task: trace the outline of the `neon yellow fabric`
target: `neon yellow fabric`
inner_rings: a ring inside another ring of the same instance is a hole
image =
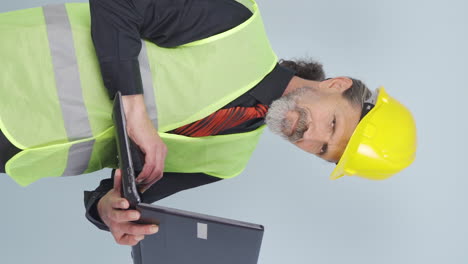
[[[0,33],[2,37],[0,44],[1,57],[0,62],[0,77],[2,89],[2,95],[0,99],[0,126],[2,131],[11,142],[20,149],[35,147],[46,144],[66,142],[66,132],[63,125],[59,121],[63,119],[57,96],[49,48],[44,17],[41,8],[35,8],[0,14]],[[26,118],[31,115],[31,110],[34,110],[34,118]]]
[[[271,49],[263,28],[262,20],[255,4],[250,1],[244,1],[254,14],[242,24],[230,30],[212,37],[184,45],[174,49],[164,49],[150,44],[148,48],[148,55],[155,83],[170,83],[174,85],[167,89],[156,89],[157,105],[161,112],[158,116],[160,131],[168,131],[200,119],[209,115],[213,109],[219,109],[251,88],[260,81],[259,77],[264,76],[271,71],[276,63],[276,57]],[[200,91],[197,87],[213,86],[217,89],[210,89],[209,94],[201,96]],[[236,77],[243,67],[242,74],[243,78],[232,78],[226,79],[226,73]],[[213,61],[213,63],[204,65],[203,69],[199,68],[200,61]],[[199,104],[191,104],[192,98],[197,98]],[[186,73],[183,79],[176,69]],[[256,38],[255,42],[247,41]],[[224,63],[220,68],[222,61],[231,63]],[[184,97],[178,96],[185,93]],[[195,67],[198,71],[192,71]],[[188,90],[187,87],[194,87]]]
[[[409,110],[403,105],[386,93],[385,89],[380,87],[376,104],[372,110],[362,119],[356,128],[340,160],[331,175],[330,179],[336,179],[346,175],[349,176],[357,176],[373,180],[382,180],[388,178],[407,167],[414,161],[416,152],[417,141],[415,121]]]
[[[265,125],[260,128],[251,132],[228,135],[222,135],[196,138],[166,133],[160,133],[161,136],[170,151],[168,151],[167,158],[165,165],[165,171],[170,172],[204,172],[207,174],[221,178],[231,178],[241,173],[248,161],[265,127]],[[196,159],[192,158],[197,155]]]
[[[106,167],[113,168],[117,168],[117,162],[116,155],[117,151],[114,136],[114,127],[110,127],[102,134],[94,139],[93,138],[59,144],[54,144],[26,150],[20,152],[8,161],[6,167],[6,173],[16,181],[20,186],[26,186],[33,182],[45,177],[57,177],[61,175],[65,169],[67,162],[67,157],[68,151],[72,145],[81,142],[95,140],[93,152],[90,163],[85,173],[96,171]],[[112,155],[106,154],[111,152]]]
[[[66,7],[72,29],[74,43],[77,61],[79,69],[83,95],[85,104],[88,111],[88,118],[92,129],[93,135],[98,135],[113,125],[112,120],[108,117],[111,111],[112,103],[108,98],[108,94],[103,85],[100,73],[99,63],[96,57],[95,50],[92,42],[90,28],[91,23],[88,4],[76,4],[66,4]]]
[[[88,116],[93,136],[70,141],[67,136],[56,90],[44,16],[41,8],[23,10],[0,14],[0,33],[2,37],[0,44],[0,54],[5,60],[0,61],[2,86],[7,87],[5,95],[0,98],[0,129],[13,144],[23,150],[6,163],[6,173],[23,187],[43,177],[56,177],[62,175],[68,162],[69,150],[75,143],[95,141],[86,173],[109,167],[117,167],[113,126],[111,118],[111,102],[103,85],[90,34],[89,4],[65,4],[71,26],[84,101]],[[244,23],[228,31],[209,38],[175,48],[165,49],[147,42],[147,50],[152,72],[161,136],[169,148],[166,164],[166,171],[179,172],[202,172],[219,177],[232,177],[240,173],[246,165],[263,129],[235,135],[213,136],[200,139],[168,134],[164,132],[207,116],[256,85],[274,68],[277,59],[268,42],[256,4],[249,0],[241,0],[253,12],[253,16]],[[73,97],[60,100],[73,102]]]

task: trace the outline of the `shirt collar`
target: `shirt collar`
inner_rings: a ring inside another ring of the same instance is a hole
[[[268,74],[264,78],[259,84],[249,91],[249,94],[255,98],[260,102],[265,105],[270,106],[272,102],[282,96],[289,83],[295,74],[295,72],[290,69],[277,64],[273,70]]]

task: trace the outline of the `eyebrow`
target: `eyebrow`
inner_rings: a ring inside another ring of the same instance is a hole
[[[316,155],[318,155],[322,158],[330,162],[334,162],[336,161],[331,161],[327,159],[326,159],[322,157],[328,153],[328,149],[329,143],[327,142],[321,146],[322,149],[323,145],[326,145],[326,148],[324,152],[323,153],[319,153]],[[335,123],[333,127],[333,130],[331,136],[332,137],[334,136],[336,129],[336,115],[334,112],[333,116],[333,120]]]

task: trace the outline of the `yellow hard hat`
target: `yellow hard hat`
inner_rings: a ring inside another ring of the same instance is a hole
[[[343,154],[329,178],[334,180],[343,176],[357,176],[374,180],[382,180],[387,178],[407,167],[414,161],[417,143],[415,122],[413,116],[407,108],[396,100],[387,94],[384,88],[380,86],[375,105],[364,117],[359,123],[351,137]]]

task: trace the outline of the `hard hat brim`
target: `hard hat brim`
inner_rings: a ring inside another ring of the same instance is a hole
[[[382,99],[382,97],[386,97],[388,96],[384,88],[385,87],[380,87],[377,102],[375,107],[359,122],[350,138],[350,139],[339,161],[330,176],[330,180],[335,180],[342,177],[347,175],[352,176],[353,174],[346,170],[346,166],[347,162],[351,157],[357,148],[359,144],[356,140],[356,131],[359,131],[360,126],[365,124],[364,120],[369,117],[370,112],[377,108],[378,105]]]

